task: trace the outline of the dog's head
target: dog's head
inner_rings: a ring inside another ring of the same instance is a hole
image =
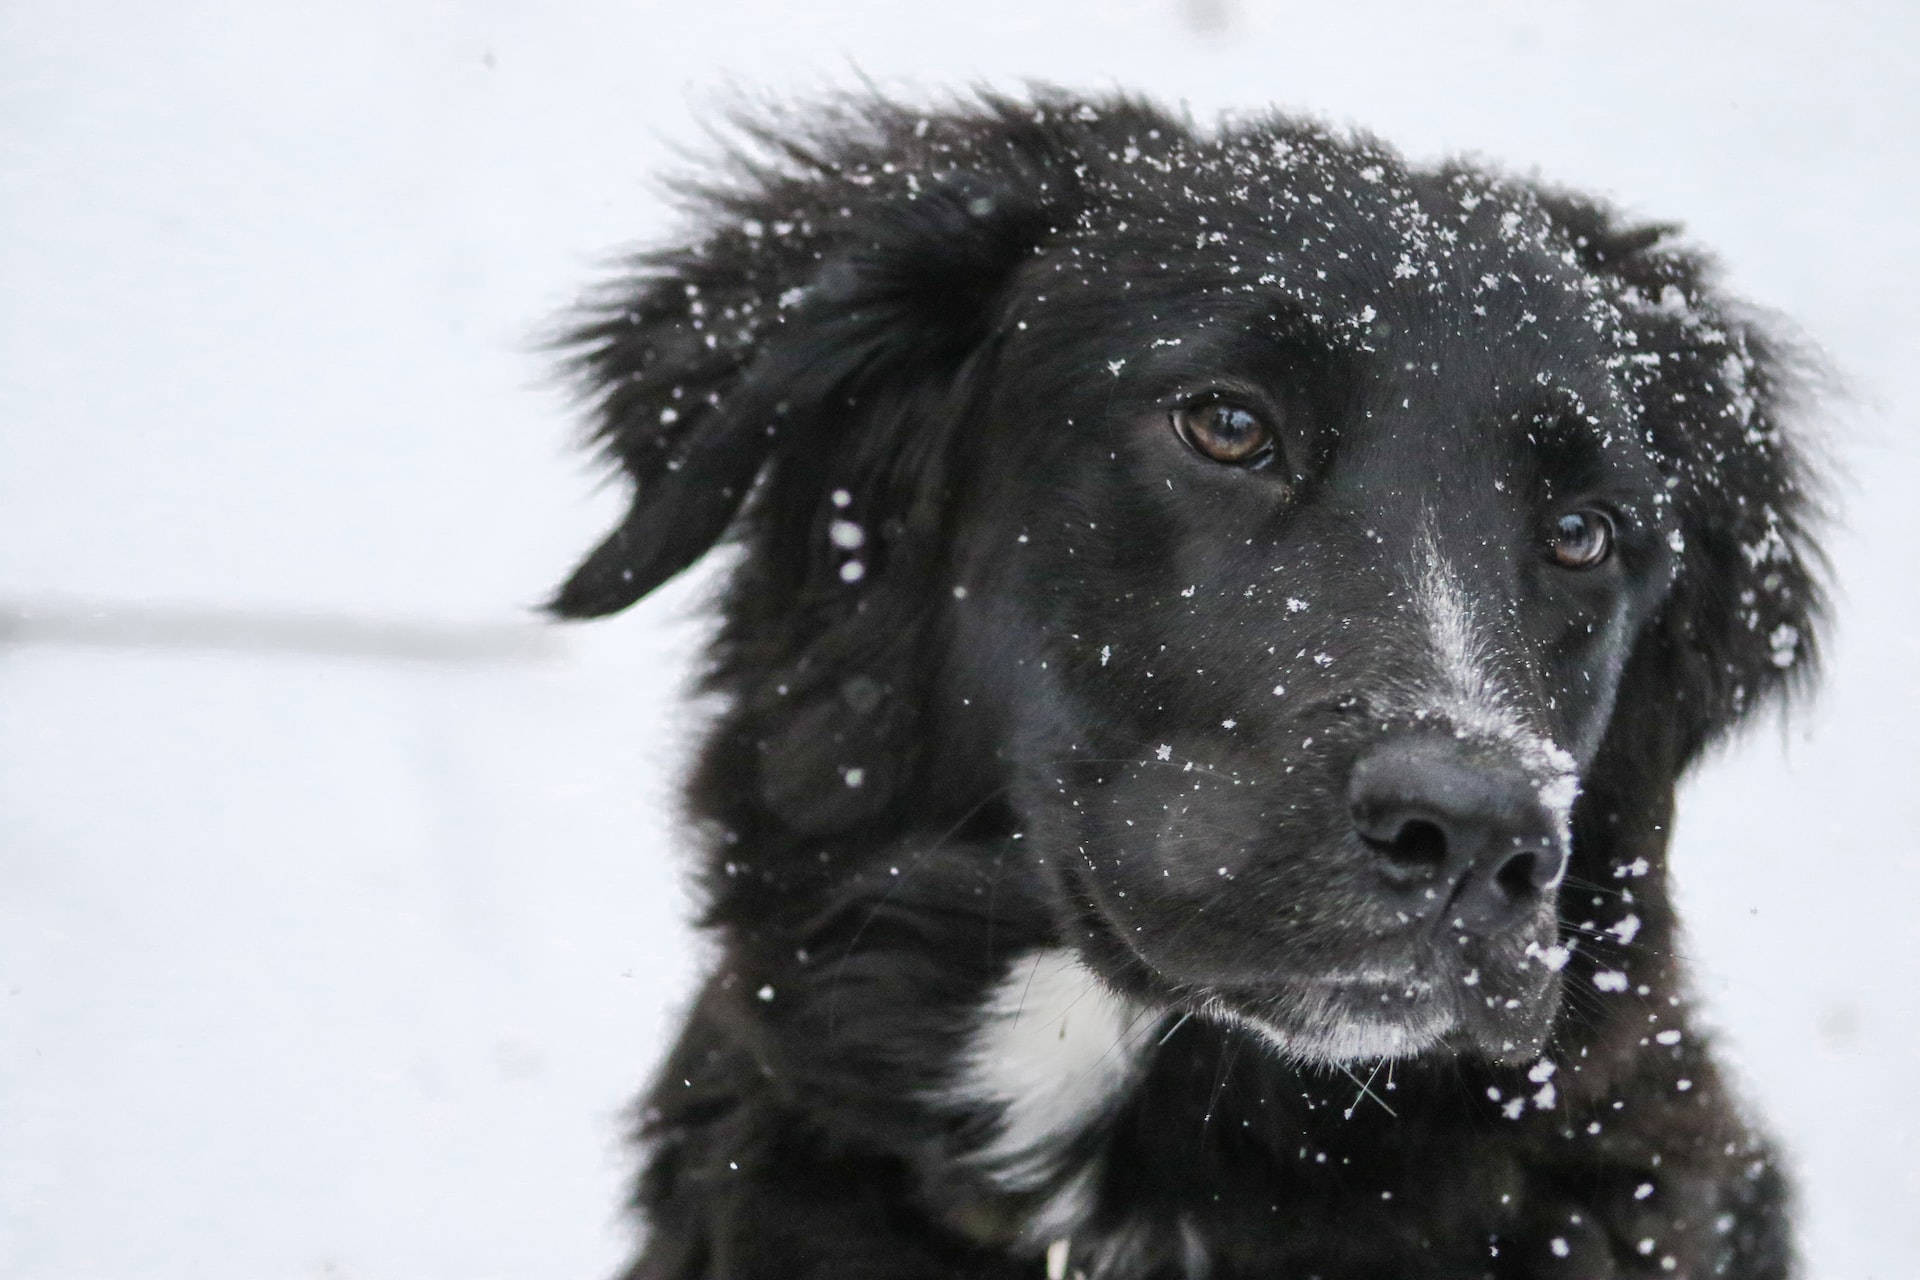
[[[1781,431],[1783,363],[1755,327],[1711,293],[1700,260],[1583,202],[1463,169],[1412,171],[1381,146],[1276,121],[1206,136],[1135,104],[1045,100],[928,117],[876,104],[756,135],[786,154],[703,196],[707,226],[694,249],[650,257],[573,339],[601,400],[603,438],[637,483],[633,513],[561,591],[558,612],[587,617],[623,607],[694,560],[738,520],[748,549],[731,589],[714,680],[736,698],[719,756],[746,803],[725,816],[808,837],[1003,818],[1062,934],[1107,981],[1141,999],[1244,1022],[1309,1061],[1406,1056],[1447,1044],[1510,1059],[1536,1050],[1557,1011],[1558,975],[1580,938],[1559,909],[1571,875],[1601,881],[1662,846],[1620,839],[1639,812],[1660,815],[1686,763],[1810,664],[1814,603],[1796,458]]]

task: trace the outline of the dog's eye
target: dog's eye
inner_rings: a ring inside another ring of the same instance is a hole
[[[1575,570],[1593,569],[1603,563],[1613,554],[1614,526],[1610,517],[1602,511],[1586,508],[1561,515],[1555,523],[1547,550],[1554,562],[1564,568]]]
[[[1173,409],[1171,418],[1174,429],[1189,446],[1214,461],[1244,467],[1259,466],[1274,455],[1274,438],[1272,429],[1261,415],[1242,405],[1223,400],[1208,400]]]

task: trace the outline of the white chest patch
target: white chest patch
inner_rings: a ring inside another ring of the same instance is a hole
[[[1157,1020],[1150,1012],[1113,994],[1067,950],[1047,950],[1018,959],[984,1002],[950,1094],[953,1101],[996,1108],[1000,1116],[989,1140],[967,1158],[1007,1190],[1035,1189],[1060,1176],[1059,1158],[1066,1146],[1114,1105],[1133,1078]]]

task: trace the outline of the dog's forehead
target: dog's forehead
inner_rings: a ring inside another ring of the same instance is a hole
[[[1311,133],[1230,137],[1203,144],[1178,139],[1160,153],[1107,155],[1092,184],[1098,193],[1046,268],[1032,278],[1036,295],[1056,294],[1063,275],[1109,301],[1103,345],[1135,371],[1177,364],[1181,382],[1205,381],[1209,354],[1226,358],[1301,340],[1349,354],[1371,408],[1395,416],[1402,405],[1435,410],[1421,424],[1401,423],[1402,443],[1463,433],[1488,446],[1498,436],[1521,438],[1545,421],[1568,433],[1613,440],[1633,409],[1625,377],[1633,336],[1610,288],[1584,263],[1571,237],[1531,187],[1469,168],[1412,169],[1385,149]]]
[[[1427,171],[1409,168],[1386,149],[1314,135],[1246,134],[1203,144],[1177,140],[1158,154],[1123,152],[1106,156],[1096,184],[1103,198],[1090,203],[1079,218],[1072,251],[1081,262],[1128,289],[1146,279],[1224,295],[1276,299],[1342,344],[1416,323],[1429,340],[1492,341],[1504,337],[1585,331],[1607,344],[1620,327],[1619,311],[1529,187],[1466,169]]]

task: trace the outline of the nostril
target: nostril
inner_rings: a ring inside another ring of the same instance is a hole
[[[1436,822],[1416,818],[1405,821],[1389,839],[1370,842],[1393,864],[1402,870],[1428,872],[1442,869],[1447,861],[1448,841],[1445,832]]]
[[[1524,850],[1508,857],[1495,874],[1495,882],[1510,900],[1521,901],[1538,893],[1543,886],[1543,878],[1540,874],[1543,860],[1535,850]]]
[[[1567,851],[1529,773],[1496,755],[1437,738],[1414,738],[1384,743],[1355,761],[1349,780],[1347,799],[1353,829],[1369,852],[1381,906],[1394,910],[1403,924],[1415,916],[1437,927],[1455,926],[1463,933],[1489,937],[1537,911],[1565,871]]]

